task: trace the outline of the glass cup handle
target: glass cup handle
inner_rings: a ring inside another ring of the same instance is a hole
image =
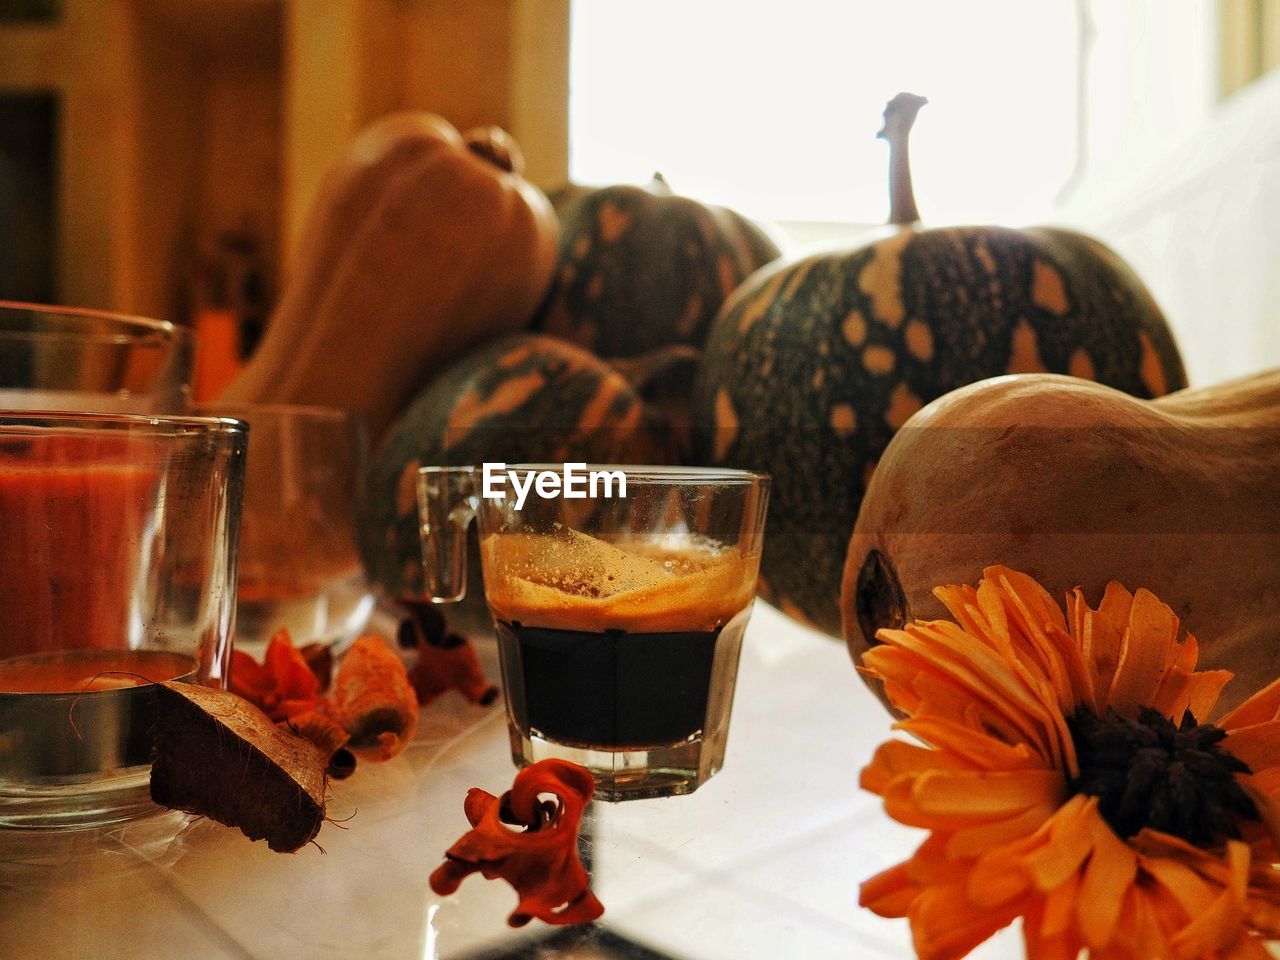
[[[417,487],[421,543],[424,571],[424,591],[432,603],[451,603],[460,601],[465,597],[467,577],[467,532],[479,506],[476,469],[472,467],[424,467],[419,469]]]

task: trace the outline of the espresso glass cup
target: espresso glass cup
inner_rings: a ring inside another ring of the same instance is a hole
[[[320,406],[212,403],[196,407],[201,414],[231,417],[250,424],[250,438],[239,546],[236,645],[251,652],[259,651],[277,630],[287,627],[296,643],[341,644],[352,639],[368,622],[374,603],[357,547],[357,516],[367,458],[367,441],[363,425],[350,411]]]
[[[578,762],[594,773],[598,798],[613,801],[691,793],[723,765],[741,642],[755,594],[769,484],[767,476],[740,471],[660,467],[598,466],[571,464],[421,468],[418,488],[426,578],[432,601],[460,600],[465,590],[465,532],[473,516],[478,520],[485,596],[497,633],[512,754],[517,766],[552,757]]]
[[[0,827],[57,827],[109,823],[154,811],[147,785],[155,717],[155,683],[174,680],[223,686],[227,677],[234,610],[235,560],[247,435],[245,424],[232,420],[45,413],[0,414],[0,688]]]
[[[166,322],[90,310],[15,303],[0,301],[0,410],[87,411],[113,413],[181,414],[187,409],[193,360],[193,341],[189,331]]]

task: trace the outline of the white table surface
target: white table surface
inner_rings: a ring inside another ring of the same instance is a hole
[[[592,806],[586,819],[594,890],[607,908],[602,920],[588,928],[551,928],[536,921],[518,931],[504,925],[516,897],[505,883],[470,876],[452,898],[437,898],[426,882],[447,847],[468,828],[461,803],[471,785],[501,794],[513,777],[501,707],[473,708],[452,692],[423,711],[415,741],[402,756],[384,765],[363,764],[351,779],[332,785],[329,817],[316,847],[281,856],[221,825],[171,814],[121,827],[61,834],[0,831],[0,958],[118,958],[415,960],[601,958],[716,960],[911,957],[905,921],[885,921],[857,907],[858,882],[908,855],[923,835],[887,820],[877,798],[858,790],[857,773],[889,731],[888,715],[857,678],[843,644],[820,636],[758,602],[744,646],[725,769],[692,796]],[[1009,929],[972,955],[984,959],[1022,956],[1020,937]],[[492,639],[476,638],[493,678],[497,675]]]

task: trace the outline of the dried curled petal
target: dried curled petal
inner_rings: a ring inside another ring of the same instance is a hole
[[[340,780],[348,777],[355,771],[356,761],[354,754],[345,747],[351,737],[338,722],[325,713],[318,711],[309,711],[290,718],[282,723],[289,731],[308,740],[321,750],[326,759],[326,771],[331,778]]]
[[[478,872],[487,879],[504,879],[514,888],[520,899],[507,921],[513,927],[523,926],[535,917],[555,926],[591,922],[603,914],[605,908],[589,889],[589,877],[578,855],[578,835],[583,814],[595,788],[591,774],[582,766],[551,758],[534,764],[516,774],[512,789],[498,798],[478,788],[470,789],[463,808],[473,828],[446,851],[446,862],[431,873],[430,886],[439,896],[453,894],[468,875]],[[523,831],[513,831],[507,824],[523,826]],[[554,795],[555,801],[540,799],[547,794]]]
[[[321,704],[322,696],[319,680],[301,653],[294,645],[287,629],[281,629],[269,640],[263,663],[259,664],[251,655],[238,650],[234,651],[229,679],[229,689],[260,708],[274,721],[278,722],[315,709]]]
[[[418,703],[403,663],[396,652],[380,636],[364,636],[355,641],[340,664],[332,695],[330,713],[350,735],[349,747],[362,757],[377,761],[388,760],[402,752],[408,744],[417,722]]]
[[[465,637],[458,633],[446,632],[443,619],[436,610],[424,609],[424,604],[409,604],[413,617],[401,622],[398,641],[401,647],[417,648],[418,660],[408,674],[420,704],[426,705],[450,690],[456,690],[472,704],[486,706],[494,702],[499,692],[497,687],[488,680],[473,647]]]

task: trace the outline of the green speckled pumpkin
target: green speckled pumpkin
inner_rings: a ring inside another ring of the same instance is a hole
[[[495,341],[460,360],[424,391],[389,431],[369,470],[360,544],[369,575],[391,598],[420,595],[422,582],[415,485],[420,465],[478,465],[486,461],[543,462],[663,463],[673,457],[656,416],[622,374],[588,352],[556,338],[525,333]]]
[[[674,344],[701,345],[717,310],[737,285],[755,270],[781,256],[777,246],[755,225],[732,211],[674,195],[659,178],[651,187],[610,186],[575,196],[558,209],[562,219],[559,273],[553,294],[536,324],[539,329],[579,344],[605,357],[629,357]]]
[[[1112,252],[1091,238],[1064,230],[967,227],[924,230],[905,227],[859,250],[825,254],[762,270],[744,284],[713,323],[693,392],[694,451],[699,462],[767,471],[774,479],[762,573],[762,592],[787,612],[835,636],[841,631],[838,602],[842,565],[862,496],[875,465],[893,433],[922,405],[965,384],[1008,373],[1053,372],[1088,378],[1148,399],[1185,386],[1185,373],[1167,323],[1141,281]],[[906,130],[892,103],[885,119],[891,142],[895,222],[916,219],[905,166]]]

